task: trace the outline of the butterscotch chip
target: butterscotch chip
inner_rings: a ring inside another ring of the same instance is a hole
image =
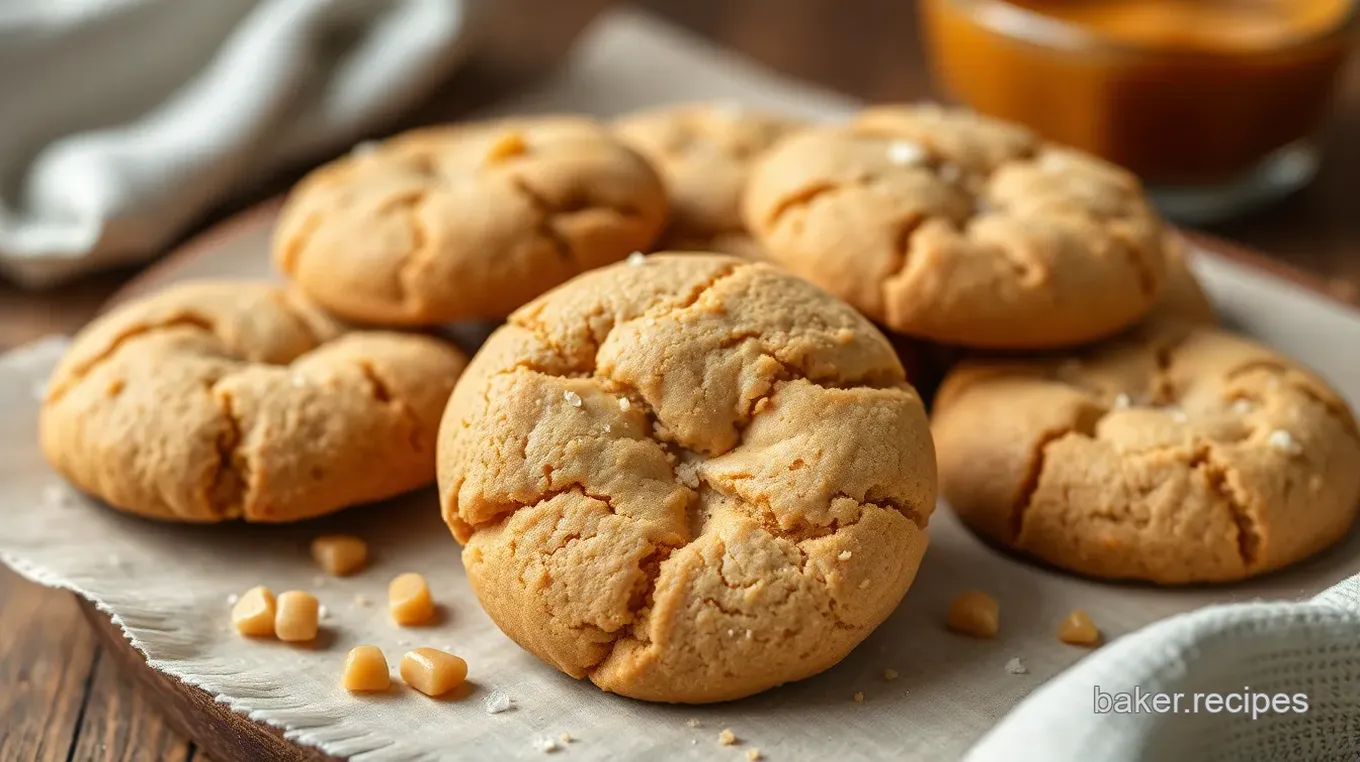
[[[947,616],[947,627],[956,632],[978,638],[994,638],[999,630],[999,603],[991,596],[980,591],[967,591],[955,598],[950,607]]]
[[[668,106],[623,117],[614,126],[617,136],[644,155],[661,173],[670,203],[670,220],[657,248],[716,252],[752,258],[764,257],[760,248],[752,239],[741,221],[740,197],[753,161],[799,123],[791,118],[720,103],[693,103]]]
[[[759,748],[751,748],[746,751],[746,757],[749,762],[757,762],[762,759],[762,753]]]
[[[389,667],[385,656],[378,647],[370,645],[360,645],[352,649],[347,655],[342,676],[342,684],[345,689],[352,692],[375,692],[388,690],[391,681]]]
[[[1360,503],[1360,434],[1348,404],[1329,385],[1299,364],[1249,340],[1208,325],[1158,321],[1142,329],[1068,357],[966,361],[945,379],[935,401],[933,426],[943,495],[963,520],[994,541],[1057,566],[1088,576],[1172,584],[1234,581],[1277,569],[1311,556],[1346,535]],[[1308,489],[1316,476],[1322,489]]]
[[[518,311],[485,344],[449,402],[439,449],[442,514],[460,543],[468,580],[488,614],[507,635],[552,666],[622,695],[654,701],[697,703],[734,699],[821,672],[841,660],[893,611],[912,581],[926,544],[925,526],[935,501],[933,456],[921,404],[886,339],[863,316],[805,281],[771,266],[722,256],[653,254],[642,266],[617,265],[589,273]]]
[[[368,545],[360,538],[347,535],[323,535],[312,540],[311,552],[315,562],[328,573],[335,576],[347,576],[355,573],[365,566],[368,556]]]
[[[414,626],[424,624],[432,618],[435,612],[434,602],[425,578],[417,573],[404,573],[393,579],[389,586],[389,610],[394,621],[401,626]]]
[[[280,640],[292,642],[301,642],[313,640],[317,636],[319,616],[319,602],[315,597],[305,591],[288,591],[279,595],[274,626],[275,634]]]
[[[49,462],[75,485],[116,508],[152,518],[196,522],[242,519],[260,522],[295,521],[390,497],[427,484],[434,476],[434,440],[440,414],[466,359],[456,347],[430,337],[379,331],[344,332],[339,324],[303,299],[272,284],[243,281],[205,281],[176,285],[111,311],[80,332],[54,372],[39,423],[40,443]]]
[[[433,648],[423,647],[410,650],[402,657],[399,667],[400,676],[408,685],[429,696],[440,696],[464,684],[468,670],[467,663],[459,657]]]
[[[947,344],[997,348],[1036,348],[1072,345],[1109,335],[1134,323],[1150,310],[1162,287],[1164,226],[1133,175],[1094,157],[1047,143],[1022,128],[961,111],[929,107],[885,106],[865,110],[848,125],[808,129],[780,141],[755,163],[742,199],[745,224],[771,259],[831,291],[892,330]]]
[[[737,736],[729,729],[723,729],[718,735],[718,743],[721,745],[727,746],[736,744],[738,740]]]
[[[1061,641],[1068,644],[1086,646],[1094,646],[1099,644],[1101,640],[1101,635],[1098,629],[1087,613],[1081,610],[1073,610],[1062,622],[1057,635]]]
[[[660,178],[644,159],[610,135],[603,126],[585,117],[521,118],[414,130],[385,141],[361,156],[346,156],[313,171],[292,190],[281,213],[272,246],[274,264],[307,295],[336,314],[358,321],[386,325],[428,325],[470,319],[499,319],[526,302],[583,271],[621,260],[634,250],[648,250],[665,223],[667,203]]]
[[[274,595],[267,587],[259,586],[250,589],[235,601],[231,613],[233,625],[241,635],[261,637],[275,635],[276,600]]]
[[[863,692],[857,692],[853,694],[852,699],[855,703],[863,703],[865,699],[865,696]]]

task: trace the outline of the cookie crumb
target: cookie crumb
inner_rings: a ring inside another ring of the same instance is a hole
[[[894,669],[888,668],[883,671],[883,679],[886,681],[891,681],[896,679],[899,677],[899,673]]]
[[[1231,408],[1233,413],[1240,415],[1247,415],[1253,412],[1254,406],[1250,400],[1244,398],[1240,398],[1235,400]]]
[[[865,699],[865,696],[863,692],[857,692],[852,696],[852,700],[856,703],[863,703]]]
[[[1302,451],[1302,446],[1293,436],[1290,432],[1282,429],[1276,429],[1269,434],[1268,441],[1270,446],[1279,451],[1292,455],[1299,455]]]
[[[852,551],[846,550],[839,553],[837,557],[839,561],[845,561],[849,560],[853,556]]]
[[[1028,670],[1022,663],[1019,657],[1012,657],[1005,665],[1005,669],[1007,673],[1015,675],[1023,674],[1027,674]]]
[[[558,751],[560,747],[555,739],[545,737],[535,740],[535,747],[540,751],[544,753],[552,753]]]
[[[618,406],[621,411],[626,413],[630,410],[631,406],[630,400],[626,397],[619,397],[618,400]]]
[[[676,465],[675,470],[676,476],[683,485],[692,489],[697,489],[700,485],[700,480],[697,473],[697,467],[694,463],[682,462]]]
[[[560,741],[564,744],[570,744],[575,740],[569,732],[563,732],[559,737]]]
[[[1101,637],[1099,631],[1087,613],[1082,610],[1078,609],[1072,611],[1064,620],[1060,626],[1058,633],[1058,637],[1061,642],[1072,645],[1089,646],[1094,646],[1099,644]]]
[[[569,404],[574,407],[580,408],[582,405],[582,400],[578,393],[570,390],[563,391],[563,399]]]
[[[1132,402],[1130,397],[1128,394],[1120,393],[1114,398],[1114,407],[1117,409],[1125,409],[1131,407]]]
[[[697,728],[701,727],[701,722],[696,718],[691,718],[685,722],[687,727],[692,728]]]
[[[361,594],[355,594],[353,601],[354,606],[365,607],[369,606],[371,602],[369,598]]]
[[[640,251],[634,251],[627,256],[627,264],[632,267],[640,267],[644,265],[646,261],[646,255]]]
[[[493,690],[483,701],[484,712],[494,715],[508,711],[514,707],[514,700],[506,693],[498,688]]]
[[[724,728],[718,735],[718,744],[725,746],[730,746],[736,744],[738,740],[736,735],[730,729]]]
[[[999,630],[999,603],[988,594],[975,590],[962,593],[953,601],[947,615],[947,625],[950,630],[977,638],[994,638]]]
[[[757,762],[762,759],[762,754],[759,748],[752,748],[746,751],[746,757],[749,762]]]
[[[923,162],[927,156],[925,149],[919,144],[911,141],[903,140],[895,140],[890,143],[887,150],[887,155],[890,162],[899,166],[908,166],[917,165]]]

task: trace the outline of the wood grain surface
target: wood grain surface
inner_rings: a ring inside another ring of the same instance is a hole
[[[78,604],[69,594],[37,587],[0,568],[0,762],[103,760],[131,762],[250,759],[282,759],[244,735],[200,736],[211,746],[198,749],[183,733],[192,718],[153,707],[170,689],[123,677],[150,670],[120,670],[120,665],[137,666],[138,656],[104,618],[89,628]],[[642,0],[638,4],[782,71],[869,100],[900,100],[934,96],[916,39],[915,3],[905,0]],[[1360,59],[1353,59],[1346,76],[1338,117],[1328,136],[1324,166],[1315,184],[1282,204],[1210,231],[1272,255],[1246,255],[1257,263],[1352,303],[1360,292],[1360,76]],[[525,8],[493,32],[494,45],[414,115],[383,130],[452,118],[461,109],[529,80],[604,0],[513,0]],[[120,288],[154,283],[165,270],[158,266],[145,272],[131,268],[95,275],[53,291],[31,294],[0,282],[0,351],[53,332],[69,333],[85,323]],[[241,191],[199,223],[199,230],[288,186],[306,167],[296,167]]]

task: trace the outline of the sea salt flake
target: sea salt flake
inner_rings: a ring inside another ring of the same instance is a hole
[[[483,706],[486,713],[494,715],[508,711],[514,708],[514,700],[506,693],[500,689],[493,689],[491,693],[484,699]]]
[[[1268,438],[1269,445],[1279,451],[1292,455],[1296,455],[1302,453],[1302,446],[1289,431],[1278,429],[1271,432]]]
[[[701,727],[701,722],[696,718],[691,718],[685,722],[687,727],[692,728],[697,728]]]
[[[560,747],[557,741],[551,738],[540,738],[535,741],[535,747],[540,751],[544,753],[552,753],[558,751]]]
[[[644,265],[646,261],[646,255],[640,251],[634,251],[627,256],[627,264],[632,267],[640,267]]]
[[[727,746],[733,745],[738,741],[737,737],[732,730],[724,728],[718,735],[718,742],[720,745]]]
[[[235,605],[239,600],[239,596],[236,594],[228,594],[226,597],[226,601],[228,605]]]
[[[318,610],[318,617],[322,620],[326,620],[329,616],[329,611],[325,605],[319,605]]]
[[[566,402],[572,406],[578,408],[582,406],[582,400],[578,393],[570,390],[563,391],[563,397]]]
[[[628,412],[631,407],[631,403],[629,399],[625,397],[619,397],[618,400],[618,405],[619,409],[623,412]]]
[[[919,144],[911,141],[897,140],[888,144],[887,155],[890,162],[899,166],[908,166],[917,165],[923,162],[927,156],[925,149]]]
[[[1028,669],[1024,666],[1018,657],[1012,657],[1005,665],[1005,669],[1007,673],[1015,675],[1024,674],[1028,674]]]

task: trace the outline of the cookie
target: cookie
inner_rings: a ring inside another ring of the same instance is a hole
[[[659,171],[667,188],[670,204],[670,221],[658,248],[726,253],[749,258],[763,258],[763,252],[743,227],[739,202],[753,161],[779,139],[800,124],[792,118],[751,110],[729,103],[694,103],[660,108],[627,116],[615,123],[615,134],[645,156]]]
[[[445,520],[461,544],[468,578],[484,608],[507,635],[557,669],[618,694],[653,701],[698,703],[733,699],[818,673],[837,663],[893,611],[913,579],[927,541],[925,528],[935,501],[935,461],[923,408],[887,341],[865,318],[819,289],[777,268],[720,255],[659,255],[585,274],[519,310],[488,340],[455,390],[440,430],[439,485]]]
[[[1187,242],[1180,236],[1170,232],[1166,237],[1164,244],[1165,277],[1162,293],[1150,313],[1149,319],[1158,321],[1173,320],[1213,324],[1218,322],[1216,311],[1202,285],[1191,269],[1188,260]]]
[[[299,520],[402,493],[433,481],[435,436],[442,409],[466,360],[458,350],[430,337],[384,332],[344,332],[338,323],[298,297],[272,284],[207,280],[175,286],[107,313],[78,334],[51,378],[39,420],[41,446],[49,462],[77,487],[121,510],[153,518],[191,522],[212,522],[230,519],[264,522]]]
[[[1163,287],[1163,225],[1132,175],[1090,156],[1043,142],[1024,129],[962,112],[924,106],[870,108],[849,124],[803,131],[780,142],[756,162],[742,200],[746,224],[772,260],[830,290],[892,330],[946,344],[1005,349],[1062,347],[1108,336],[1136,322],[1149,311]]]
[[[1172,584],[1235,581],[1300,561],[1340,539],[1352,523],[1360,494],[1360,441],[1352,413],[1336,392],[1309,371],[1265,348],[1214,327],[1181,323],[1143,332],[1066,359],[964,362],[949,375],[935,399],[932,428],[939,454],[941,493],[962,519],[987,538],[1065,569],[1096,577]]]
[[[375,324],[412,326],[473,319],[497,319],[580,272],[622,259],[635,250],[648,249],[667,219],[665,193],[659,177],[645,160],[610,136],[602,126],[583,118],[541,117],[416,130],[316,169],[294,189],[283,209],[273,243],[274,264],[316,303],[345,318]]]

